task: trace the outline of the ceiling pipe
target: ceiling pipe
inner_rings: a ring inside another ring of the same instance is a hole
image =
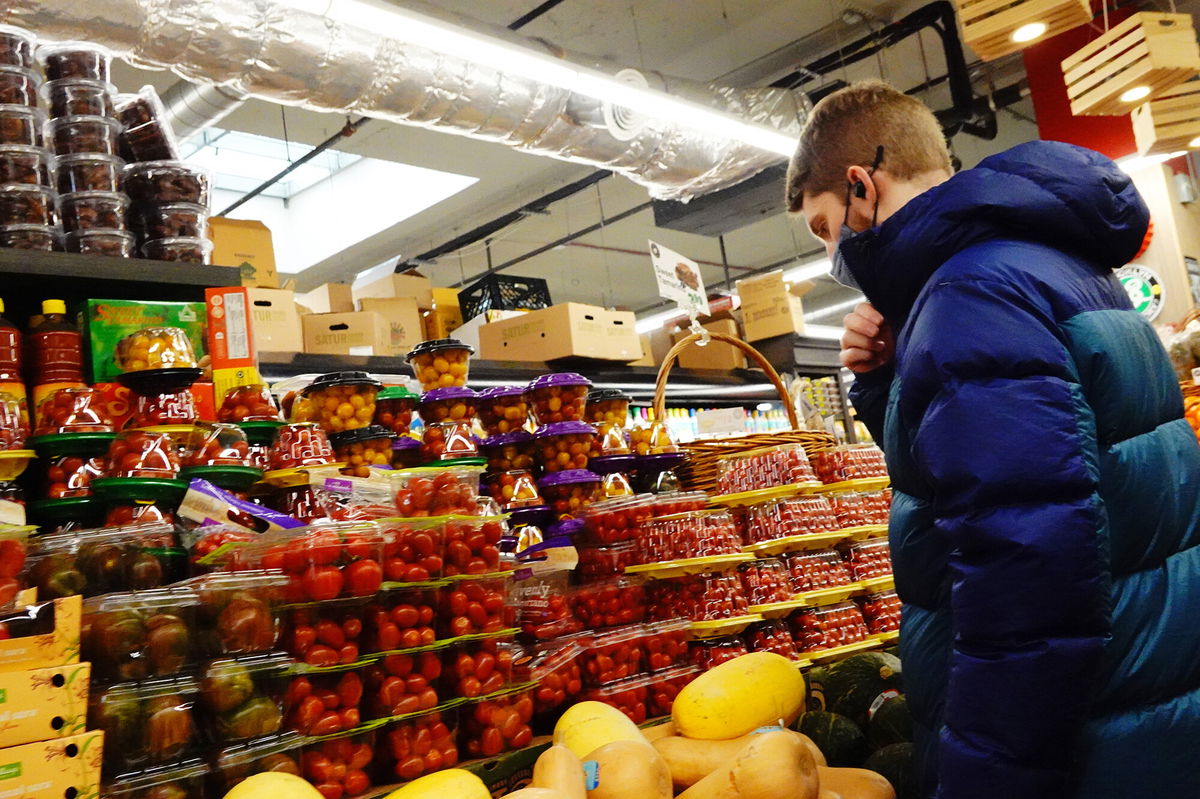
[[[185,80],[179,80],[160,95],[177,140],[185,141],[200,131],[217,123],[242,106],[248,98],[247,94],[225,86],[195,83]]]

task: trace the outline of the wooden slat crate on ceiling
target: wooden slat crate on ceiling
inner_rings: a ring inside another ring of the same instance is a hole
[[[1063,60],[1062,65],[1072,112],[1076,115],[1122,115],[1132,112],[1140,103],[1158,98],[1170,89],[1200,73],[1200,53],[1191,15],[1142,12],[1132,16]],[[1150,92],[1132,101],[1121,100],[1123,93],[1143,86]]]
[[[1039,41],[1087,23],[1092,19],[1089,0],[954,0],[961,21],[963,41],[975,51],[982,60],[989,61],[1020,50],[1030,45],[1033,41],[1015,42],[1012,37],[1017,30],[1029,24],[1041,23],[1046,25],[1046,31],[1034,41]]]
[[[1133,128],[1139,154],[1145,155],[1169,153],[1188,149],[1192,141],[1200,137],[1200,81],[1192,79],[1169,90],[1156,100],[1139,106],[1132,114]]]

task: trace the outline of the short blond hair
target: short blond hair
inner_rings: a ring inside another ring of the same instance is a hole
[[[878,148],[883,147],[881,169],[901,181],[936,170],[952,171],[950,156],[942,130],[934,115],[926,105],[883,82],[868,81],[856,83],[824,97],[814,108],[801,133],[797,148],[790,162],[786,182],[786,206],[791,214],[800,211],[804,197],[845,191],[847,169],[855,165],[868,167],[875,161]]]

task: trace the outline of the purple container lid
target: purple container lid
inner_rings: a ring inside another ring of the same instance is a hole
[[[548,540],[553,537],[572,537],[584,531],[585,522],[581,519],[573,518],[559,521],[552,524],[544,529],[544,540]]]
[[[602,456],[589,459],[588,468],[598,474],[603,475],[629,471],[635,468],[636,462],[636,456],[629,454]]]
[[[581,386],[591,387],[592,382],[578,373],[564,372],[541,375],[529,383],[525,390],[529,392],[546,387]]]
[[[681,464],[685,458],[685,453],[662,453],[636,456],[638,470],[650,473],[656,473],[669,470]]]
[[[602,477],[587,469],[574,469],[551,473],[538,480],[538,488],[602,481]]]
[[[392,451],[401,451],[421,448],[421,441],[407,436],[397,436],[392,443]]]
[[[520,396],[524,394],[527,389],[523,386],[497,386],[482,390],[478,394],[479,399],[487,399],[516,396]]]
[[[421,395],[420,400],[421,404],[431,402],[464,399],[477,400],[479,395],[474,391],[466,387],[449,386],[431,390]]]
[[[486,438],[480,442],[480,446],[488,448],[502,446],[517,443],[529,443],[534,441],[534,435],[524,430],[517,430],[509,433],[496,435]]]
[[[535,436],[538,440],[554,436],[570,434],[581,434],[596,435],[595,428],[588,423],[576,421],[565,421],[542,426],[536,430]]]
[[[552,511],[549,506],[541,505],[513,509],[508,512],[510,529],[516,530],[517,528],[532,525],[540,528],[552,517]]]

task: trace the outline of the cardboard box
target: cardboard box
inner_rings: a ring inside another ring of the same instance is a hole
[[[369,355],[402,355],[391,346],[391,328],[383,315],[372,311],[360,311],[350,313],[328,314],[312,314],[303,316],[304,352],[318,354]]]
[[[332,313],[353,312],[355,308],[353,294],[351,285],[347,283],[326,283],[310,291],[296,296],[296,302],[312,313]]]
[[[212,362],[212,373],[214,396],[224,397],[228,390],[243,385],[248,385],[262,382],[257,366],[257,358],[252,331],[252,311],[248,291],[253,290],[243,287],[206,288],[206,314],[208,321],[209,351]]]
[[[362,298],[360,310],[377,313],[383,316],[389,327],[389,354],[403,356],[426,337],[421,312],[412,298]]]
[[[47,741],[32,743],[0,749],[0,796],[45,799],[63,797],[99,797],[104,744],[102,731],[96,730]]]
[[[539,362],[571,357],[580,357],[629,363],[642,357],[641,341],[636,331],[636,319],[631,311],[609,311],[599,307],[575,303],[562,303],[546,309],[529,312],[515,318],[483,325],[480,329],[479,357],[486,360],[527,361]]]
[[[273,352],[293,353],[302,351],[303,339],[299,310],[296,305],[294,291],[286,289],[258,288],[245,288],[251,314],[251,332],[256,353]]]
[[[785,283],[782,271],[778,270],[763,275],[736,281],[737,289],[741,299],[741,310],[746,342],[750,342],[787,334],[804,334],[803,308],[801,298],[814,286],[811,282]]]
[[[490,794],[495,797],[503,796],[529,786],[532,780],[533,768],[538,758],[550,745],[550,741],[543,738],[535,740],[526,748],[488,759],[471,761],[462,767],[475,774],[484,782]]]
[[[425,277],[411,274],[390,274],[382,278],[353,287],[353,299],[357,302],[365,298],[396,298],[409,297],[416,301],[418,308],[425,310],[433,309],[434,304],[431,280]]]
[[[432,289],[434,306],[432,310],[425,312],[424,318],[426,339],[437,339],[449,337],[450,332],[463,325],[461,306],[458,300],[458,291],[454,289],[436,287]]]
[[[34,624],[36,629],[45,629],[42,625],[42,619],[46,619],[52,626],[49,631],[0,640],[0,672],[24,671],[32,669],[62,666],[79,662],[82,607],[82,596],[77,595],[34,605],[22,606],[0,615],[0,622],[17,618],[27,619],[32,615],[36,620]]]
[[[45,741],[83,732],[87,725],[88,692],[91,669],[90,663],[77,663],[69,665],[0,674],[0,747],[9,747],[39,741]]]
[[[723,342],[714,341],[702,347],[695,344],[691,345],[681,352],[676,362],[681,368],[690,369],[725,370],[746,368],[747,363],[746,358],[741,350]],[[740,338],[737,322],[732,319],[723,319],[701,325],[711,332]],[[671,335],[672,344],[676,344],[690,334],[690,330],[682,330]]]
[[[449,332],[449,336],[465,343],[474,348],[477,354],[481,352],[481,342],[480,331],[484,325],[518,317],[524,315],[527,311],[497,310],[489,310],[482,313]]]
[[[272,288],[279,286],[271,232],[262,221],[232,219],[221,217],[212,217],[209,221],[209,235],[214,244],[211,260],[214,264],[238,267],[241,271],[242,285]]]
[[[114,359],[117,343],[123,338],[147,327],[177,327],[185,331],[198,359],[207,354],[206,317],[204,304],[197,302],[152,302],[105,299],[89,299],[83,308],[82,317],[93,383],[114,381],[120,372]]]
[[[639,338],[642,350],[642,357],[629,363],[630,366],[645,366],[652,367],[657,365],[654,357],[652,341],[649,334],[641,334]]]

